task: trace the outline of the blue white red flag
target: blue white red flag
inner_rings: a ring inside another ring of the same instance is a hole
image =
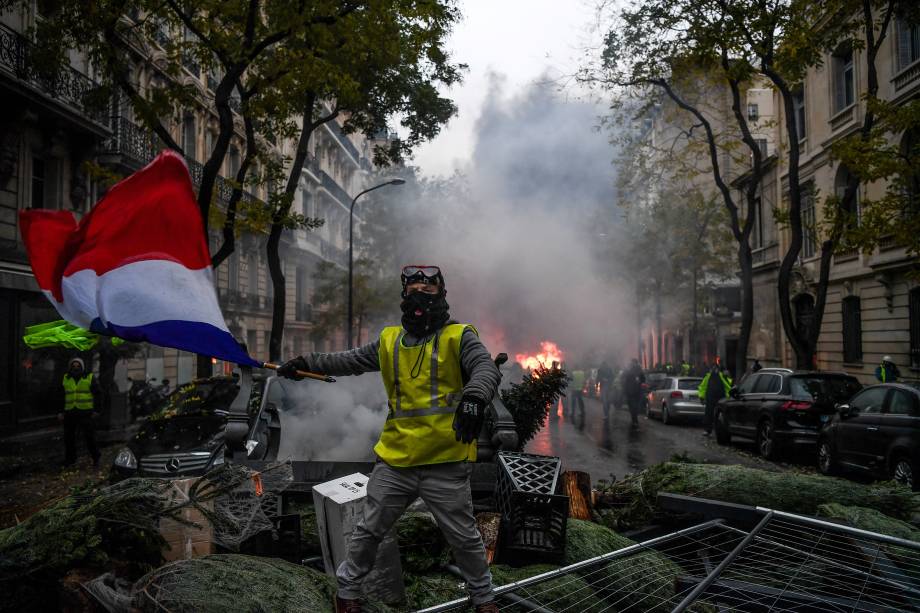
[[[66,321],[100,334],[189,351],[245,365],[258,366],[230,334],[218,304],[207,242],[187,166],[182,158],[172,151],[163,151],[152,163],[113,186],[102,200],[78,223],[69,211],[24,210],[20,214],[21,231],[37,283]]]

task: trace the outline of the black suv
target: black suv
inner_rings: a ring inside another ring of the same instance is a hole
[[[766,368],[744,378],[737,387],[731,389],[729,397],[722,399],[716,407],[714,417],[717,441],[721,444],[729,444],[733,435],[754,439],[759,452],[765,459],[777,459],[784,448],[796,445],[815,445],[822,425],[830,420],[836,411],[836,405],[845,402],[862,388],[856,377],[843,373],[800,371],[777,368]]]
[[[915,481],[913,475],[920,459],[920,384],[895,384],[873,385],[863,390],[847,403],[838,406],[838,413],[822,430],[818,447],[818,469],[825,474],[833,474],[839,468],[855,469],[882,478],[891,478],[916,490],[920,488],[920,479]]]

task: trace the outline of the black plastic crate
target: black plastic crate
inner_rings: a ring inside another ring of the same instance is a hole
[[[556,457],[506,452],[499,452],[498,457],[498,477],[496,483],[496,501],[502,516],[499,549],[499,560],[511,564],[531,564],[535,562],[560,562],[564,555],[565,547],[566,525],[568,517],[569,497],[555,493],[559,487],[560,460]]]

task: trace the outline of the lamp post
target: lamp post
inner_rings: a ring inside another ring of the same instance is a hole
[[[351,348],[353,341],[353,218],[354,209],[357,199],[367,193],[380,188],[390,185],[404,185],[405,179],[397,178],[374,186],[364,190],[357,194],[353,199],[350,206],[349,225],[348,279],[348,296],[347,319],[347,348]]]

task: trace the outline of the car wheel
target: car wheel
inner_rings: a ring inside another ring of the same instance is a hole
[[[913,474],[913,466],[909,459],[905,457],[899,457],[893,462],[891,470],[891,478],[895,481],[912,489],[913,491],[917,489]]]
[[[665,404],[662,405],[661,414],[662,422],[665,426],[671,423],[668,406]]]
[[[769,419],[764,419],[758,427],[756,441],[758,451],[763,458],[770,460],[776,459],[777,453],[777,446],[775,440],[773,422]]]
[[[819,443],[818,448],[818,467],[820,472],[825,475],[834,475],[837,471],[836,459],[834,457],[833,450],[830,442],[826,439],[822,439]]]
[[[717,410],[715,416],[715,431],[717,443],[721,445],[728,445],[731,441],[731,434],[728,428],[727,420],[724,411],[720,410]]]

